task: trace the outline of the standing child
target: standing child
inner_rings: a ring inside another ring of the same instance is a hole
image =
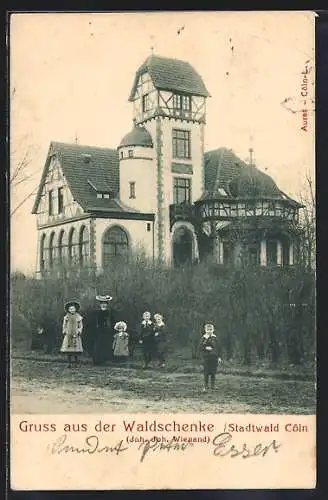
[[[64,337],[60,352],[67,353],[69,366],[70,368],[72,365],[72,357],[74,357],[74,362],[76,366],[78,363],[78,357],[83,351],[81,336],[83,328],[82,317],[79,313],[80,308],[80,304],[77,300],[73,300],[65,303],[65,309],[66,313],[63,320],[63,325],[62,330]]]
[[[201,338],[200,345],[200,349],[202,356],[203,361],[204,377],[204,387],[203,392],[207,392],[209,385],[209,378],[211,383],[211,389],[213,390],[215,387],[215,380],[217,369],[218,363],[221,363],[222,361],[218,353],[218,345],[217,338],[214,332],[214,325],[211,323],[206,323],[204,327],[204,333]]]
[[[167,329],[165,324],[163,320],[163,315],[156,313],[158,314],[154,314],[154,348],[155,354],[159,361],[161,367],[165,367],[166,356],[167,350]]]
[[[146,311],[143,314],[143,318],[141,322],[140,329],[140,339],[139,341],[142,346],[144,362],[143,369],[147,369],[152,359],[152,355],[154,347],[154,326],[151,320],[151,316],[150,312]]]
[[[124,321],[120,321],[115,324],[114,329],[117,332],[114,334],[113,345],[113,356],[114,360],[119,361],[127,360],[129,356],[129,335],[126,330],[127,330],[127,325]]]

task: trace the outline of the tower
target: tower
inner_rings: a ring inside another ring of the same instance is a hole
[[[143,125],[137,125],[135,119],[133,129],[123,137],[118,148],[120,171],[120,200],[128,206],[139,211],[147,213],[156,213],[156,191],[148,187],[156,185],[156,171],[153,141],[151,135]]]
[[[155,177],[155,184],[149,184],[149,189],[154,189],[156,198],[155,214],[156,234],[156,255],[160,261],[170,262],[172,254],[172,240],[175,222],[170,215],[174,206],[189,206],[201,196],[204,190],[204,170],[203,166],[204,150],[204,127],[206,119],[206,98],[210,96],[201,77],[190,64],[184,61],[151,55],[146,60],[137,70],[129,99],[133,104],[133,118],[135,122],[135,131],[139,127],[149,132],[153,145],[153,170]]]

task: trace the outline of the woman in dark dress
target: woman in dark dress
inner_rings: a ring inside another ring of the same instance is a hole
[[[92,350],[92,356],[93,364],[98,365],[102,365],[107,361],[112,359],[113,355],[112,349],[114,332],[114,326],[117,320],[115,317],[115,311],[109,306],[112,299],[108,294],[104,296],[97,296],[96,299],[100,304],[100,308],[95,313],[94,317],[93,336],[94,338]]]

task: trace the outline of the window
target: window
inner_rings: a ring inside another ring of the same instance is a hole
[[[248,245],[248,261],[249,265],[259,265],[260,263],[260,245],[257,243],[252,243]]]
[[[134,182],[129,182],[130,192],[129,198],[131,199],[135,199],[136,198],[135,189],[135,182],[133,181]]]
[[[149,94],[145,94],[147,95],[143,95],[142,100],[142,111],[145,112],[149,111],[151,106],[150,107],[150,103]]]
[[[115,226],[108,229],[105,234],[103,240],[103,267],[105,268],[111,264],[115,260],[127,261],[128,257],[129,247],[128,237],[126,233],[123,229],[118,226]]]
[[[46,266],[46,262],[45,247],[45,242],[46,236],[44,233],[41,238],[40,245],[40,269],[41,273],[45,270]]]
[[[191,98],[190,96],[175,94],[173,96],[173,109],[176,110],[191,111]]]
[[[121,159],[125,158],[124,157],[124,152],[122,151],[121,150],[120,155]]]
[[[150,232],[151,230],[151,223],[147,223],[147,232]]]
[[[67,249],[68,245],[67,244],[67,240],[66,235],[64,230],[63,229],[60,233],[58,243],[58,251],[59,263],[62,264],[66,261],[67,257]]]
[[[49,215],[53,215],[53,211],[54,209],[53,204],[54,206],[53,199],[53,192],[51,189],[48,194],[48,211]]]
[[[64,212],[64,204],[63,191],[63,187],[59,187],[61,188],[58,188],[58,213],[61,214]]]
[[[284,266],[288,266],[290,263],[289,259],[290,249],[290,243],[289,241],[285,241],[283,244],[282,254],[283,264]]]
[[[275,240],[268,240],[267,243],[267,261],[268,265],[277,265],[277,241]]]
[[[191,179],[187,178],[183,178],[175,177],[174,179],[173,190],[174,204],[191,203]]]
[[[172,138],[173,158],[191,159],[190,148],[190,131],[176,129],[172,129]]]
[[[51,233],[49,243],[49,268],[52,269],[54,264],[55,258],[55,251],[54,244],[55,232]]]
[[[134,156],[134,151],[132,150],[128,150],[128,157],[131,158]]]
[[[85,265],[88,261],[89,257],[89,236],[87,228],[84,226],[82,226],[79,236],[79,261],[81,266]]]
[[[72,264],[76,263],[78,259],[77,251],[78,249],[78,244],[76,241],[76,232],[74,228],[73,227],[70,231],[69,235],[68,246],[68,255],[69,263]]]

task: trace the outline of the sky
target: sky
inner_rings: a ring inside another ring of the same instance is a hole
[[[202,77],[211,96],[207,101],[207,121],[205,133],[205,151],[222,147],[231,148],[242,159],[249,160],[249,147],[253,147],[256,166],[273,177],[282,191],[297,198],[304,189],[306,176],[314,177],[314,14],[310,12],[212,12],[74,13],[12,14],[10,26],[10,126],[11,172],[25,156],[28,161],[24,173],[28,179],[11,188],[11,205],[13,209],[38,186],[51,140],[116,148],[122,137],[132,128],[132,104],[128,100],[136,70],[151,53],[188,61]],[[35,197],[31,196],[11,218],[11,268],[32,274],[36,261],[36,216],[30,213]],[[305,67],[308,71],[306,89],[302,89]],[[307,113],[307,128],[303,129],[303,108]]]

